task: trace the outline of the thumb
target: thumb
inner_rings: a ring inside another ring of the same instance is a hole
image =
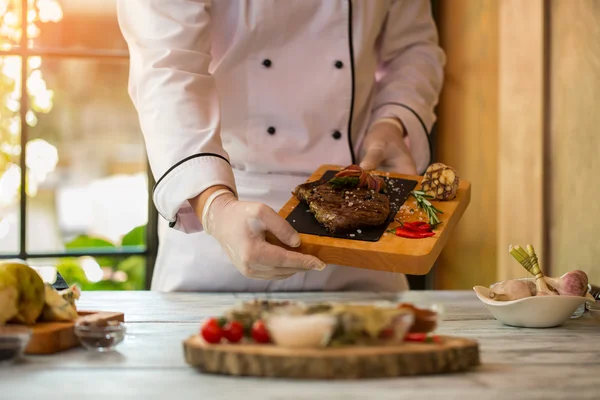
[[[271,208],[267,207],[263,209],[262,220],[265,225],[265,229],[269,231],[283,243],[291,247],[298,247],[301,243],[301,238],[295,229],[283,218]]]
[[[402,155],[393,158],[387,161],[387,165],[395,172],[403,174],[416,176],[418,173],[416,168],[416,164],[412,157],[409,155],[402,154]]]
[[[374,170],[380,165],[384,158],[384,151],[383,147],[378,145],[374,146],[371,146],[368,148],[364,157],[360,164],[360,167],[365,170]]]

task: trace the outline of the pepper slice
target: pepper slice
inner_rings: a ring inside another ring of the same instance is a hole
[[[426,339],[427,338],[427,334],[425,333],[407,333],[405,337],[405,341],[418,342],[424,342]]]
[[[411,231],[422,232],[431,232],[432,228],[431,225],[425,222],[421,221],[417,221],[413,222],[410,222],[402,223],[401,227],[404,229]]]
[[[408,333],[405,337],[405,341],[414,342],[430,342],[441,343],[441,339],[439,336],[435,335],[430,335],[426,333]]]
[[[395,231],[395,235],[398,236],[406,238],[425,238],[435,236],[435,232],[414,231],[408,230],[404,228],[400,227],[397,227]]]

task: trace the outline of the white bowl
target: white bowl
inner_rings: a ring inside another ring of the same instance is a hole
[[[532,328],[547,328],[559,326],[571,318],[572,314],[576,311],[578,307],[585,303],[588,297],[556,295],[558,296],[533,296],[511,301],[497,301],[489,298],[490,289],[482,286],[474,286],[474,290],[477,296],[496,319],[506,325],[517,327]]]

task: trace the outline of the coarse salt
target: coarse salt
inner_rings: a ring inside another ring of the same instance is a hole
[[[358,229],[357,228],[357,233],[361,234],[362,232],[362,230]]]
[[[349,234],[350,237],[355,237],[355,234]]]

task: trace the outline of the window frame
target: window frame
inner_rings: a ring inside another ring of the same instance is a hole
[[[64,59],[82,58],[96,60],[114,59],[119,60],[130,60],[128,51],[54,49],[29,47],[27,31],[22,22],[27,21],[29,6],[28,1],[21,0],[21,37],[18,45],[9,50],[0,50],[0,57],[15,56],[21,58],[21,71],[20,78],[21,82],[20,109],[20,140],[21,152],[19,156],[20,176],[19,217],[19,253],[0,254],[0,260],[18,258],[23,260],[32,259],[89,256],[124,256],[137,255],[145,257],[146,263],[146,277],[145,288],[149,290],[158,248],[158,215],[152,200],[152,191],[155,181],[146,158],[146,166],[148,181],[148,221],[146,227],[146,244],[145,249],[120,249],[90,251],[32,252],[27,252],[27,215],[28,201],[26,191],[27,170],[25,149],[29,138],[29,127],[26,122],[26,115],[29,104],[27,89],[28,67],[28,58],[37,56]]]

